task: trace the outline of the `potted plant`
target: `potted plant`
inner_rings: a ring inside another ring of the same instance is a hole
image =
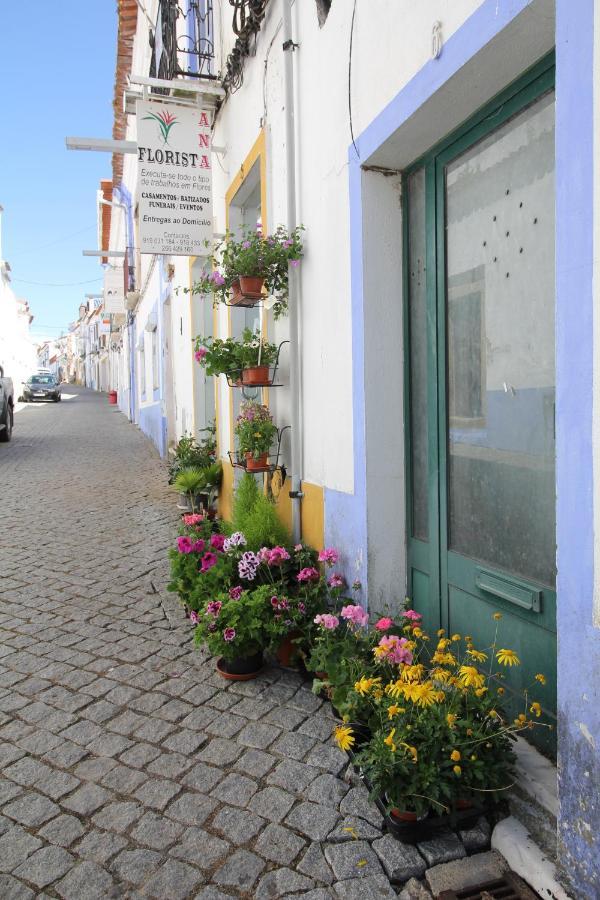
[[[171,461],[169,465],[169,484],[172,484],[179,471],[190,466],[194,467],[207,468],[215,462],[216,456],[216,429],[214,423],[202,430],[207,436],[198,441],[193,436],[184,434],[176,445],[170,451]]]
[[[241,379],[241,370],[240,347],[239,342],[232,338],[223,339],[197,336],[195,340],[195,359],[204,368],[208,376],[228,375],[235,379]]]
[[[211,294],[219,301],[235,305],[253,305],[268,293],[276,298],[272,308],[276,319],[286,312],[287,308],[289,266],[297,267],[303,254],[302,241],[302,226],[289,232],[281,225],[271,235],[263,236],[261,226],[254,229],[246,229],[239,238],[229,232],[213,249],[203,273],[190,289],[183,288],[184,292]]]
[[[219,672],[224,678],[231,680],[246,680],[257,676],[263,666],[263,651],[269,642],[267,627],[267,612],[268,596],[272,591],[270,586],[264,585],[254,590],[234,590],[216,595],[199,614],[195,635],[195,641],[206,645],[212,654],[218,657],[216,665]]]
[[[226,374],[237,383],[248,385],[261,385],[269,382],[269,370],[277,358],[278,346],[267,341],[247,327],[243,332],[241,340],[230,338],[224,340],[198,336],[195,340],[195,358],[205,368],[208,375]]]
[[[219,488],[222,477],[222,469],[220,461],[218,461],[207,467],[189,466],[181,469],[176,476],[173,483],[174,489],[180,493],[178,508],[190,511],[194,513],[203,505],[210,505],[212,493]]]
[[[243,385],[261,385],[269,382],[269,369],[276,362],[278,350],[277,345],[266,341],[259,335],[246,328],[243,333],[238,352],[238,357],[242,371],[241,377]]]
[[[239,451],[245,458],[247,471],[264,471],[268,466],[268,455],[273,442],[277,434],[277,430],[267,407],[252,401],[243,401],[241,406],[234,430],[238,440]]]
[[[497,648],[497,640],[484,650],[476,649],[470,636],[453,635],[448,638],[440,629],[437,644],[429,650],[429,637],[421,630],[419,614],[409,609],[403,613],[405,640],[401,648],[406,659],[396,665],[393,675],[374,676],[370,671],[356,681],[354,691],[366,706],[372,737],[356,754],[355,760],[370,783],[374,797],[383,797],[387,809],[398,822],[453,813],[467,803],[499,798],[514,782],[512,743],[517,732],[540,725],[541,705],[530,697],[530,688],[523,693],[523,710],[513,719],[503,709],[504,690],[501,667],[520,664],[515,651]],[[373,650],[377,660],[384,659],[398,643],[383,635]],[[352,728],[342,726],[335,738],[346,743],[352,738]]]

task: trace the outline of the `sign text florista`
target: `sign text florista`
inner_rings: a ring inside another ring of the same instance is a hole
[[[139,240],[141,253],[194,256],[202,255],[206,252],[204,242],[212,239],[212,179],[210,115],[208,111],[183,107],[173,104],[139,100],[136,109],[138,154],[137,196],[139,207]]]

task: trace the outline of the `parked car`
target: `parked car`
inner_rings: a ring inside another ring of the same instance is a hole
[[[7,442],[11,439],[14,420],[14,403],[13,384],[11,379],[4,376],[4,369],[0,365],[0,442]]]
[[[37,374],[30,376],[24,385],[23,392],[23,398],[24,402],[34,402],[38,400],[50,400],[57,402],[61,400],[61,391],[60,386],[54,375],[48,374]]]

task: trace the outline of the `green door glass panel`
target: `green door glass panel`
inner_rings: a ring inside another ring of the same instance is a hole
[[[499,646],[513,648],[522,660],[521,666],[504,670],[505,706],[511,715],[524,710],[525,692],[532,684],[551,722],[556,711],[554,398],[554,61],[545,60],[419,163],[405,178],[405,270],[407,373],[409,520],[408,560],[409,593],[430,626],[471,634],[478,646],[490,646],[496,626],[492,613],[500,611]],[[546,752],[553,753],[554,732],[538,728],[528,736]],[[534,681],[539,671],[548,679],[544,688]],[[424,258],[424,285],[417,263]]]
[[[555,582],[555,473],[554,410],[555,400],[554,331],[554,96],[550,93],[445,165],[448,467],[448,548],[553,588]]]

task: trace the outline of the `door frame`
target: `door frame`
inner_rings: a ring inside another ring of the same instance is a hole
[[[422,567],[429,577],[429,589],[427,617],[436,627],[448,628],[449,600],[442,595],[442,586],[447,583],[447,558],[442,559],[440,534],[442,528],[447,528],[447,480],[445,434],[438,424],[447,420],[445,379],[439,379],[438,373],[446,370],[446,313],[445,268],[444,169],[447,162],[498,128],[515,115],[555,87],[555,55],[552,51],[486,104],[459,127],[403,171],[402,198],[403,297],[403,336],[405,351],[404,405],[405,443],[407,578],[408,596],[413,594],[413,568]],[[425,169],[425,189],[426,271],[435,275],[426,279],[427,330],[427,354],[428,542],[413,537],[413,515],[410,364],[411,360],[409,292],[409,246],[408,179],[417,169]],[[435,308],[435,318],[428,313]]]

